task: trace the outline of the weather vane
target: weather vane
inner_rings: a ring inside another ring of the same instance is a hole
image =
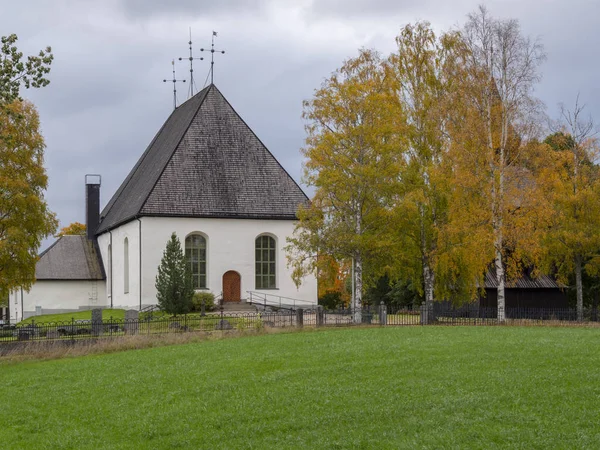
[[[185,58],[181,57],[178,58],[180,62],[184,59],[188,59],[190,64],[190,70],[189,68],[190,73],[189,94],[189,99],[194,95],[194,91],[195,83],[193,75],[193,60],[203,60],[203,57],[198,58],[193,56],[192,43],[191,30],[190,26],[190,36],[188,44],[189,44],[189,57]]]
[[[213,31],[212,34],[212,39],[211,48],[210,50],[202,48],[199,50],[202,52],[206,51],[210,51],[211,53],[211,63],[210,72],[211,80],[211,84],[213,84],[214,76],[214,56],[215,52],[223,54],[226,52],[222,50],[215,50],[214,45],[214,40],[217,35],[217,31]]]
[[[177,107],[177,95],[176,84],[177,82],[181,82],[185,83],[186,81],[185,79],[181,80],[177,80],[176,78],[175,69],[175,63],[173,59],[172,62],[172,69],[173,79],[172,77],[173,87],[173,105],[175,110]],[[163,79],[163,82],[171,81],[171,80]]]

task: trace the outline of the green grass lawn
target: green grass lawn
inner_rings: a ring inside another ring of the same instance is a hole
[[[384,328],[356,328],[256,336],[51,361],[0,364],[0,391],[3,405],[0,409],[0,440],[2,448],[75,449],[250,448],[254,449],[317,448],[429,448],[539,448],[598,448],[600,441],[600,333],[598,329],[533,327],[392,327]]]
[[[73,320],[91,320],[91,310],[84,310],[86,311],[81,311],[58,314],[49,314],[31,317],[22,321],[18,324],[28,324],[34,321],[38,324],[61,322],[69,322]],[[125,309],[102,309],[103,316],[103,320],[108,320],[112,317],[114,319],[124,319]]]

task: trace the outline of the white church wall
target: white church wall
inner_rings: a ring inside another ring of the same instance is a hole
[[[18,290],[12,292],[9,298],[11,321],[16,322],[40,314],[55,314],[97,307],[106,307],[106,292],[105,281],[75,280],[37,280],[29,292]]]
[[[22,293],[20,289],[9,292],[9,297],[8,302],[10,318],[11,323],[15,323],[22,320],[21,297],[24,292]]]
[[[253,291],[317,303],[317,284],[315,276],[308,276],[298,289],[293,282],[283,249],[286,244],[286,237],[292,234],[295,222],[284,220],[214,219],[142,217],[142,305],[156,304],[155,277],[167,242],[170,238],[172,232],[176,232],[184,248],[185,236],[194,233],[202,233],[207,239],[207,289],[216,295],[222,293],[222,277],[225,272],[233,270],[240,274],[242,298],[248,297],[247,291]],[[114,293],[113,304],[137,306],[137,302],[125,303],[121,293],[123,284],[122,241],[126,235],[130,240],[130,296],[139,295],[138,284],[139,250],[137,246],[138,224],[137,220],[112,230],[113,280]],[[257,290],[255,284],[255,239],[263,233],[275,237],[278,250],[276,258],[277,270],[277,289]],[[99,236],[99,242],[108,278],[108,244],[110,239],[109,232]]]
[[[107,304],[117,308],[139,308],[140,304],[139,277],[139,224],[138,220],[134,220],[103,234],[98,237],[98,243],[101,253],[107,280],[106,289]],[[129,259],[128,263],[129,281],[128,289],[126,289],[124,276],[126,268],[125,259],[125,239],[127,239]],[[111,249],[112,258],[109,258],[109,244]]]

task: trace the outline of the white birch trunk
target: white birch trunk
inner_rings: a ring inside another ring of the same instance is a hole
[[[424,289],[425,302],[428,309],[430,312],[433,305],[434,285],[434,273],[430,265],[429,254],[425,225],[425,212],[423,207],[421,204],[420,209],[421,220],[420,229],[421,248],[422,258],[422,265]]]
[[[503,200],[503,196],[504,180],[502,168],[501,167],[499,177],[498,196],[496,205],[495,220],[495,262],[497,282],[498,283],[497,292],[497,306],[498,310],[497,315],[499,322],[505,322],[505,273],[504,269],[502,251],[504,243],[503,240],[503,226],[504,226],[502,214],[504,205]],[[501,157],[503,160],[503,151],[501,151]]]
[[[358,324],[362,323],[362,303],[363,277],[363,264],[361,250],[356,250],[354,257],[354,281],[355,289],[353,301],[353,307],[354,323]],[[355,214],[355,230],[356,236],[361,236],[362,232],[362,216],[360,208],[357,206]]]
[[[426,305],[429,309],[433,307],[434,295],[434,273],[429,266],[428,263],[424,263],[423,266],[424,288],[425,299]]]
[[[492,92],[488,90],[487,95],[487,120],[488,142],[488,151],[490,151],[492,189],[492,215],[494,238],[495,256],[494,260],[496,273],[497,289],[497,318],[498,322],[505,322],[505,276],[502,253],[503,245],[503,227],[504,225],[502,216],[503,212],[504,177],[505,155],[503,144],[506,138],[504,128],[502,129],[500,152],[496,160],[495,150],[493,139],[492,108],[493,97]],[[494,82],[492,78],[490,85]]]
[[[434,273],[431,269],[428,263],[424,262],[423,265],[424,289],[425,298],[426,318],[425,324],[431,323],[434,319],[433,312],[434,290]]]
[[[577,320],[582,323],[583,319],[583,297],[582,274],[582,259],[580,255],[575,255],[575,264],[576,286],[576,294],[577,300],[576,304],[577,314]]]
[[[498,230],[497,235],[496,247],[495,256],[495,264],[497,284],[497,314],[498,322],[505,322],[505,277],[503,264],[502,257],[501,244],[499,245],[499,240],[501,243],[502,237],[501,230]]]
[[[358,324],[362,323],[362,297],[363,283],[362,274],[363,270],[362,257],[358,251],[354,259],[354,280],[355,288],[353,306],[353,317],[354,323]]]

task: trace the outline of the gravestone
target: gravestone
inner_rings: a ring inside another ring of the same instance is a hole
[[[28,325],[18,328],[17,331],[18,340],[26,340],[35,339],[40,337],[40,326],[33,323],[28,324]]]
[[[229,321],[224,319],[221,319],[220,321],[215,324],[215,329],[218,330],[230,330],[233,328]]]
[[[46,335],[46,338],[49,339],[56,339],[60,337],[60,334],[58,330],[49,330]]]
[[[92,309],[91,314],[92,320],[91,318],[92,328],[92,335],[95,336],[99,336],[101,335],[103,331],[102,318],[102,309],[96,308],[98,309]]]
[[[132,335],[137,334],[139,330],[139,312],[136,310],[125,310],[124,330],[125,334]]]
[[[19,329],[17,332],[17,337],[18,341],[26,341],[30,340],[31,336],[31,335],[28,329]]]

